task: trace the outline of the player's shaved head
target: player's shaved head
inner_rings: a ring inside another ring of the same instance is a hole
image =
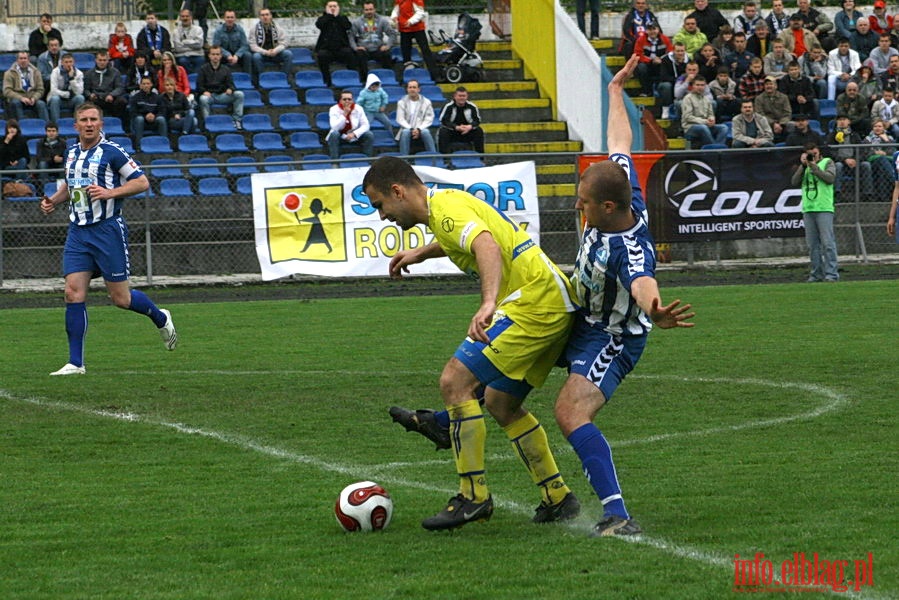
[[[632,190],[627,173],[623,167],[611,160],[606,160],[591,164],[582,174],[580,184],[585,192],[586,197],[595,202],[612,201],[615,205],[617,210],[626,210],[630,208]]]

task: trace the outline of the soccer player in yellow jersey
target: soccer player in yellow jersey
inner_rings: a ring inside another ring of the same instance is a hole
[[[483,387],[486,408],[504,430],[543,496],[533,520],[540,523],[574,518],[579,513],[580,503],[561,478],[542,426],[521,404],[531,389],[542,384],[565,345],[573,319],[572,290],[563,273],[516,223],[491,205],[461,190],[429,190],[406,161],[393,157],[382,157],[374,162],[363,180],[363,189],[382,220],[390,220],[406,230],[420,224],[428,225],[436,238],[430,245],[398,252],[389,263],[389,274],[400,279],[410,266],[432,258],[447,257],[464,272],[480,279],[481,304],[468,325],[467,336],[444,368],[439,385],[450,419],[450,437],[461,488],[443,510],[421,523],[428,530],[452,529],[470,522],[490,519],[494,506],[485,479],[486,425],[477,392]]]

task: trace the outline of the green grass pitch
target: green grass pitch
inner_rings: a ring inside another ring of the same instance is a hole
[[[587,538],[601,510],[552,417],[552,402],[566,375],[558,369],[526,404],[544,423],[564,475],[584,504],[583,516],[571,525],[536,526],[529,520],[540,498],[498,426],[488,421],[488,480],[498,506],[492,520],[449,533],[425,532],[419,521],[440,509],[457,488],[451,456],[389,421],[389,405],[438,407],[438,374],[462,337],[479,300],[472,296],[173,304],[180,346],[169,354],[147,320],[105,305],[98,292],[91,295],[86,377],[49,378],[66,360],[62,299],[58,309],[0,309],[0,599],[140,599],[453,598],[476,599],[716,598],[745,596],[734,590],[734,558],[764,554],[781,577],[780,565],[798,553],[851,562],[873,555],[873,582],[854,597],[899,598],[899,474],[897,417],[897,286],[894,280],[820,285],[726,286],[664,289],[665,301],[681,297],[699,312],[693,330],[654,331],[641,362],[597,420],[613,448],[628,507],[647,531],[639,540]],[[396,504],[392,524],[383,534],[344,534],[334,520],[333,502],[344,485],[367,478],[388,488]]]

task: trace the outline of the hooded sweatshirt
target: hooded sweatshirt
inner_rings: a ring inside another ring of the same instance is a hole
[[[388,103],[388,95],[381,85],[376,91],[370,89],[371,85],[375,83],[381,83],[379,77],[373,73],[369,73],[366,82],[365,87],[359,94],[356,103],[361,106],[366,113],[376,113],[380,111],[381,107],[386,107]]]

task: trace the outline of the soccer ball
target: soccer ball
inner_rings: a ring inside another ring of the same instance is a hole
[[[393,504],[389,494],[382,486],[370,481],[364,481],[351,484],[342,490],[335,504],[335,516],[340,526],[346,531],[377,531],[385,529],[388,525],[392,516]]]

